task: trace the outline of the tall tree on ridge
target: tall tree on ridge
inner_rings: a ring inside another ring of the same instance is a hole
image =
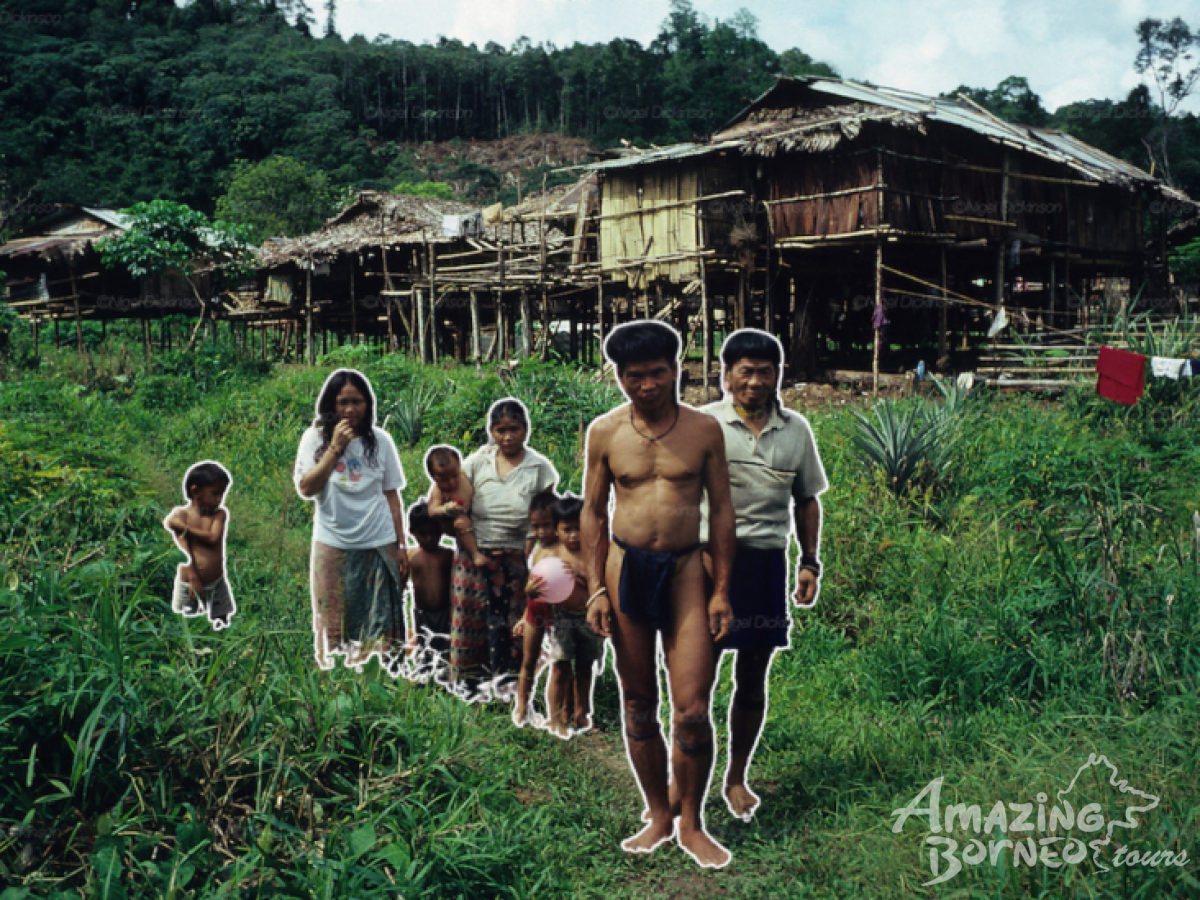
[[[1177,17],[1169,21],[1147,18],[1138,23],[1137,33],[1140,46],[1135,62],[1135,69],[1140,74],[1150,73],[1158,93],[1162,119],[1157,132],[1158,161],[1162,168],[1162,178],[1171,184],[1169,143],[1173,127],[1173,116],[1183,102],[1192,92],[1200,76],[1200,62],[1196,61],[1195,49],[1200,46],[1200,29],[1193,31],[1181,18]]]

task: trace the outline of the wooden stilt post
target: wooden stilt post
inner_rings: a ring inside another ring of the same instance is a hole
[[[738,277],[736,307],[736,327],[740,329],[746,327],[746,292],[748,276],[747,270],[741,266],[738,271]],[[791,290],[794,298],[794,281]]]
[[[555,336],[552,332],[551,316],[552,312],[547,288],[543,284],[540,290],[542,333],[543,337],[542,344],[541,359],[547,359]]]
[[[383,238],[382,223],[381,215],[381,256],[383,275],[383,294],[387,311],[388,346],[391,353],[396,347],[396,343],[392,317],[393,311],[392,307],[399,304],[399,298],[390,293],[394,290],[388,267],[386,243]],[[409,350],[411,354],[411,345]]]
[[[77,344],[77,352],[83,353],[83,345],[81,323],[81,314],[78,291],[73,268],[69,264],[68,269],[73,297],[75,320]]]
[[[884,224],[884,175],[882,149],[876,148],[877,182],[876,202],[877,206],[876,237],[875,280],[874,288],[875,300],[873,315],[877,312],[883,317],[882,256],[882,237],[881,230]],[[882,328],[874,328],[873,375],[873,395],[878,393],[879,372],[882,343]]]
[[[705,263],[702,257],[699,262],[701,287],[702,348],[702,385],[706,404],[710,399],[710,377],[712,344],[711,311],[711,306],[707,287],[707,283]]]
[[[882,278],[882,237],[877,235],[876,240],[874,293],[875,305],[875,310],[880,310],[883,303]],[[878,394],[882,337],[882,328],[874,328],[874,346],[872,371],[873,375],[873,393]]]
[[[352,255],[349,262],[350,268],[350,292],[351,322],[351,344],[356,343],[358,331],[357,322],[357,302],[355,288],[355,257]]]
[[[570,355],[572,362],[578,362],[579,354],[579,345],[578,322],[577,310],[575,298],[572,296],[569,302],[569,320],[570,336],[569,341],[570,351]]]
[[[507,326],[503,293],[497,293],[495,300],[496,316],[496,356],[497,362],[502,363],[509,356],[509,349],[507,343]]]
[[[523,338],[520,353],[521,358],[527,359],[531,357],[533,348],[533,341],[530,302],[527,289],[522,288],[520,295],[520,314]]]
[[[939,326],[938,361],[948,358],[948,311],[949,303],[947,291],[948,285],[946,250],[945,245],[941,245],[939,258],[940,266],[939,280],[941,291],[941,295],[939,299]]]
[[[429,304],[427,324],[430,334],[426,344],[429,348],[428,360],[423,350],[423,361],[432,361],[436,362],[436,345],[437,341],[436,326],[436,259],[430,239],[426,235],[426,242],[429,282]]]
[[[1010,240],[1009,235],[1006,231],[1000,239],[996,257],[996,269],[993,299],[995,306],[1000,307],[1004,305],[1005,299],[1005,260]],[[1004,153],[1001,179],[1000,220],[1007,223],[1007,212],[1009,188],[1009,178],[1010,156],[1006,149]]]
[[[425,321],[425,306],[422,289],[414,286],[413,291],[414,302],[417,314],[417,326],[419,359],[422,364],[428,363],[427,331]]]
[[[1056,268],[1056,259],[1052,256],[1050,260],[1049,291],[1049,312],[1047,324],[1052,327],[1056,326],[1057,285]]]
[[[604,358],[602,350],[605,338],[604,321],[604,310],[603,279],[597,281],[596,291],[597,295],[596,306],[597,338],[598,336],[596,360],[598,367],[602,367],[604,363]]]
[[[479,300],[478,291],[472,288],[469,293],[471,328],[471,360],[477,363],[481,360],[481,334]]]
[[[313,313],[311,284],[312,278],[312,260],[310,256],[306,272],[306,357],[308,365],[314,365],[313,324]]]

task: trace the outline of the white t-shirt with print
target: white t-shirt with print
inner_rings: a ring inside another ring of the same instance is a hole
[[[364,457],[363,441],[359,438],[353,439],[342,454],[324,487],[315,497],[316,505],[314,540],[339,549],[364,549],[397,544],[396,528],[383,491],[404,488],[405,480],[393,440],[386,431],[373,426],[377,444],[374,464],[368,464]],[[310,427],[303,435],[298,452],[294,472],[294,481],[297,487],[304,475],[316,466],[315,454],[321,443],[321,437],[317,429]]]

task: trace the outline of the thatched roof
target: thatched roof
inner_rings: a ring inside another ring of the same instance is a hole
[[[465,216],[480,212],[478,207],[455,201],[363,190],[353,201],[331,219],[318,231],[294,238],[270,240],[258,251],[259,264],[266,269],[301,260],[310,260],[315,263],[327,262],[341,254],[384,245],[390,247],[415,243],[449,243],[456,239],[444,236],[443,219],[447,216]]]

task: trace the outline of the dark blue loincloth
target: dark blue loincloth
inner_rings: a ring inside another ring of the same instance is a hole
[[[671,584],[676,562],[701,547],[698,543],[679,550],[667,551],[651,551],[633,546],[613,535],[612,539],[624,552],[619,584],[619,602],[621,612],[634,621],[664,631],[671,625]]]

